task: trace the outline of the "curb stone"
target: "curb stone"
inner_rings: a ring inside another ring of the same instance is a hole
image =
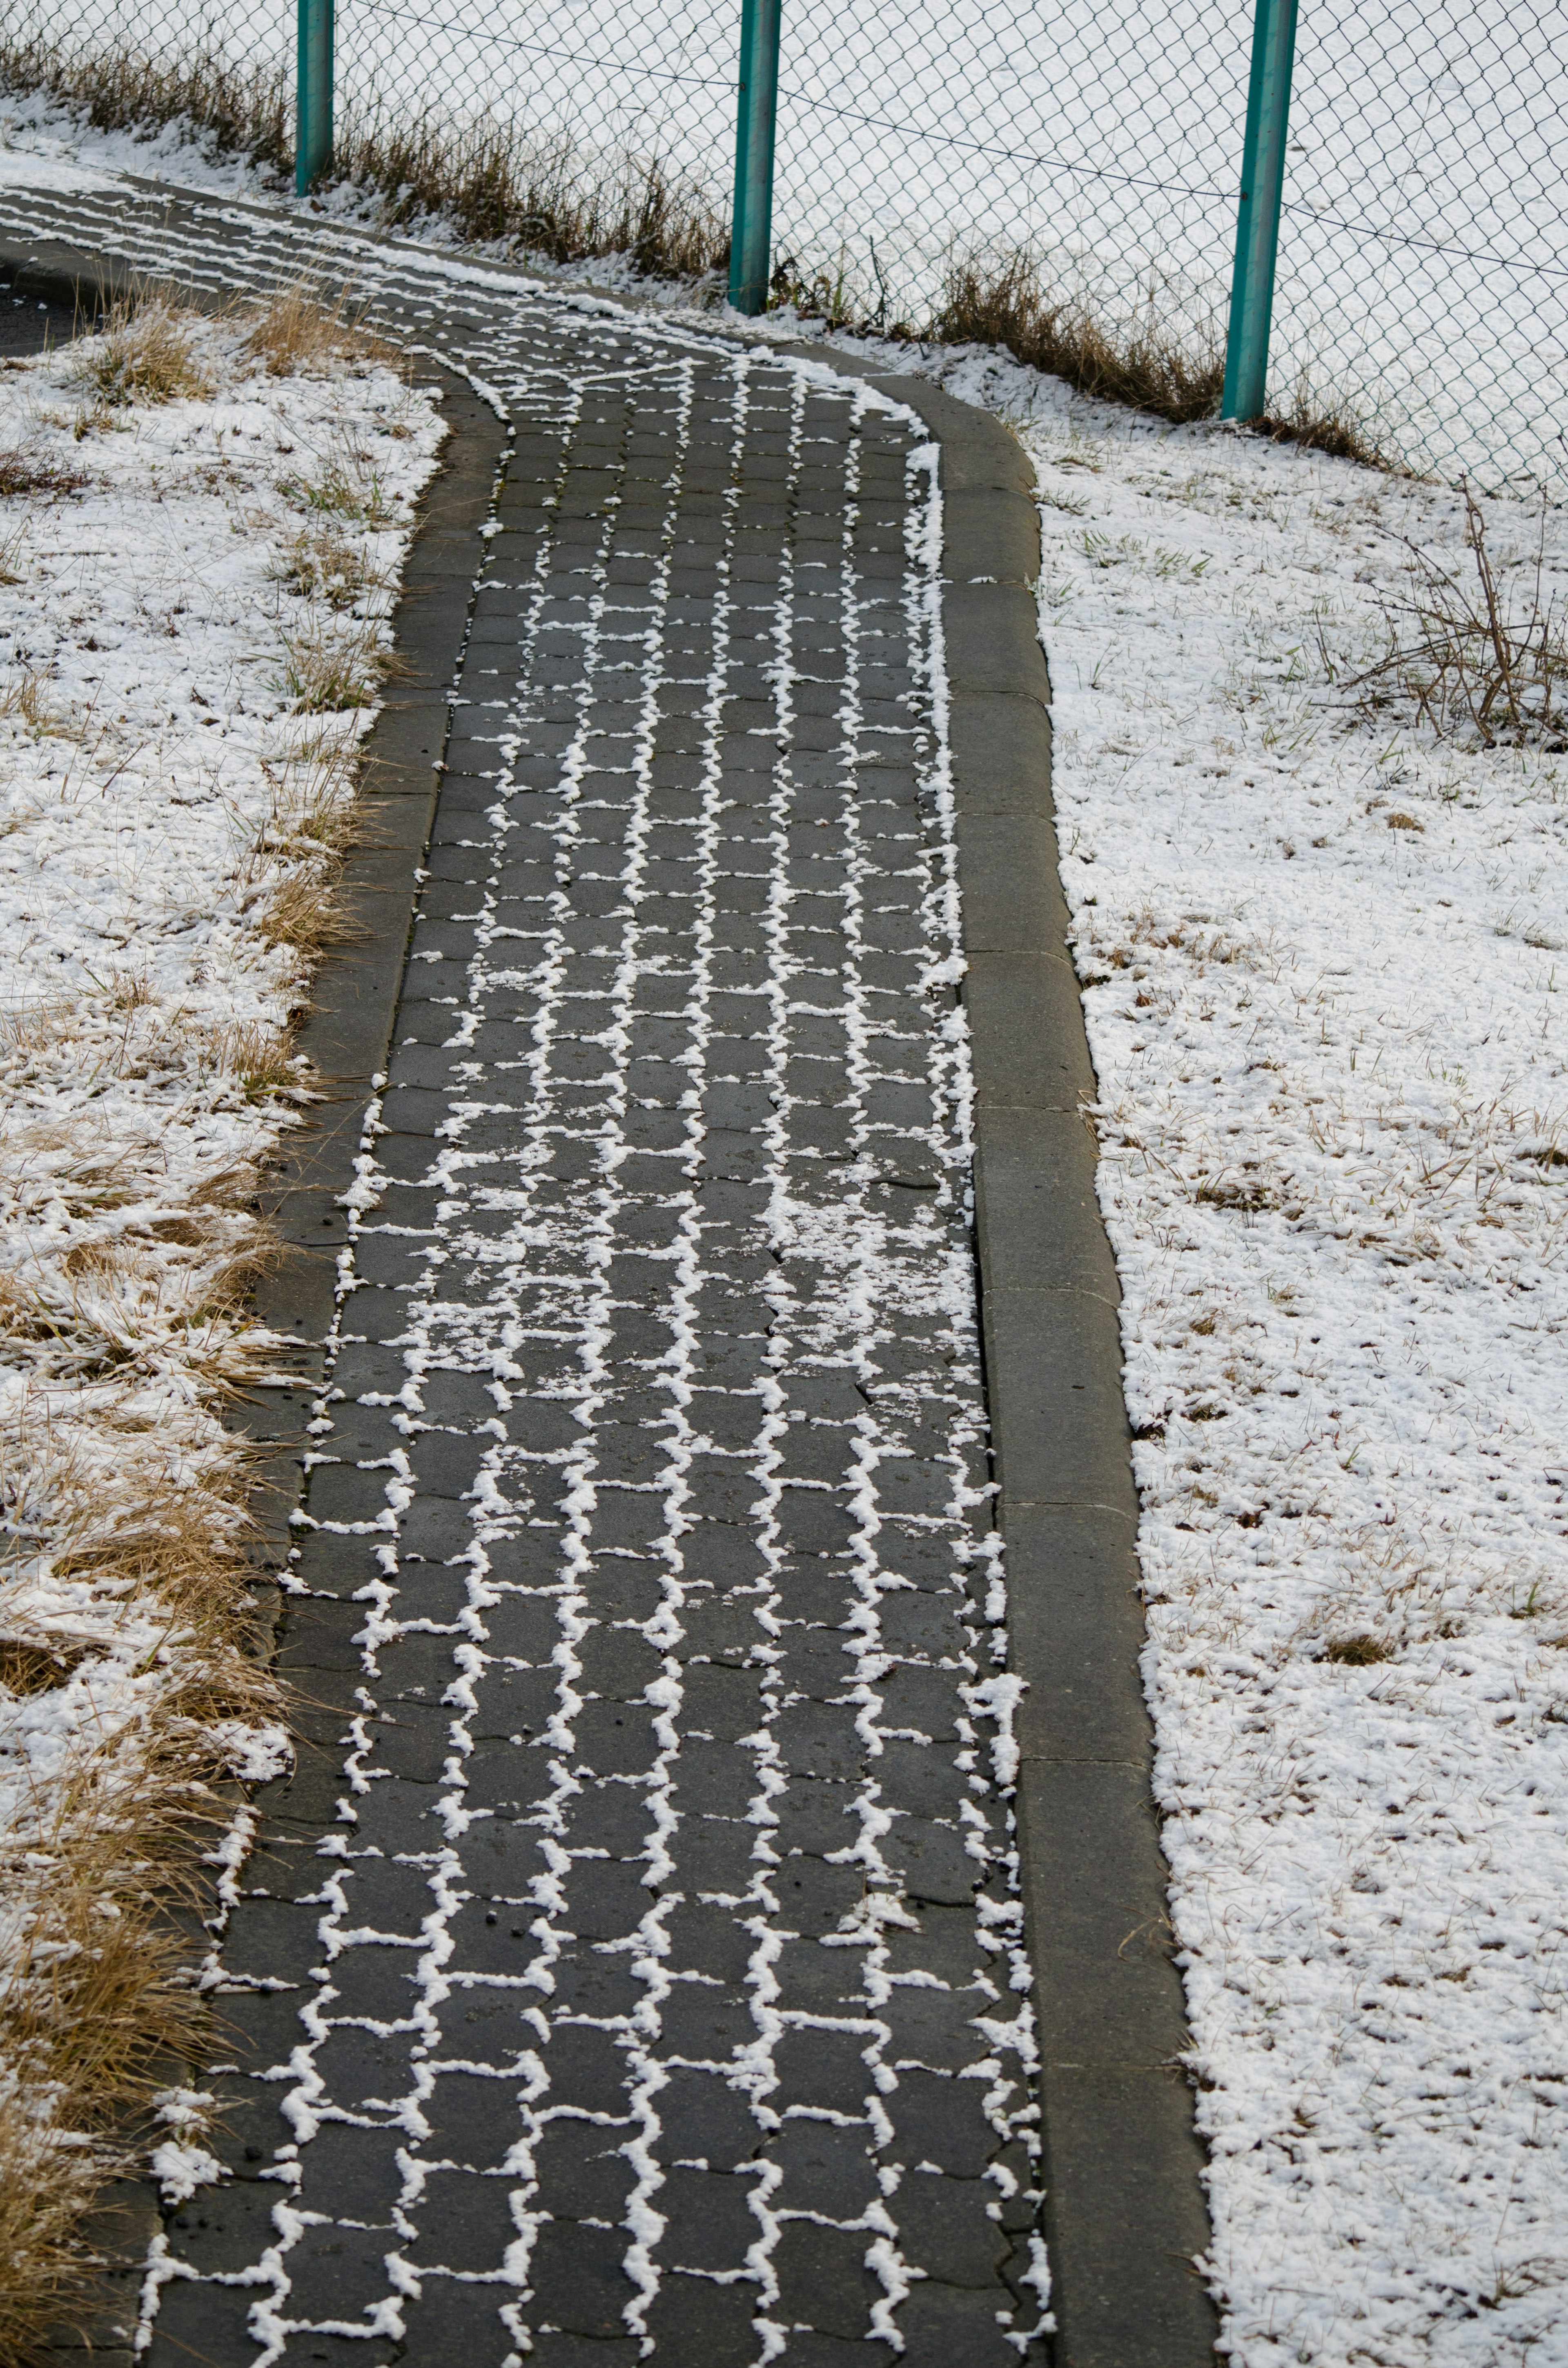
[[[1118,1279],[1096,1193],[1096,1147],[1080,1108],[1096,1091],[1060,881],[1051,779],[1051,689],[1035,607],[1041,543],[1032,467],[999,421],[923,381],[854,364],[829,347],[773,347],[868,381],[922,417],[942,449],[944,610],[958,845],[975,1090],[977,1232],[986,1376],[1009,1595],[1010,1666],[1028,1684],[1017,1719],[1022,1880],[1040,2022],[1046,2239],[1052,2277],[1056,2368],[1191,2368],[1212,2357],[1219,2321],[1194,2262],[1210,2242],[1201,2182],[1205,2160],[1180,2060],[1188,2041],[1151,1784],[1153,1735],[1138,1668],[1145,1635],[1135,1548],[1139,1511],[1122,1391]]]
[[[449,431],[437,469],[420,498],[420,514],[392,622],[401,675],[362,744],[366,771],[358,803],[361,829],[343,870],[340,893],[347,937],[317,969],[309,1014],[295,1039],[330,1098],[310,1131],[284,1140],[263,1205],[287,1254],[258,1283],[254,1304],[262,1322],[312,1347],[301,1361],[302,1390],[275,1392],[242,1411],[240,1421],[252,1440],[278,1442],[267,1478],[274,1492],[261,1538],[269,1568],[287,1557],[289,1520],[302,1486],[303,1421],[324,1369],[322,1344],[335,1321],[338,1256],[348,1235],[343,1196],[353,1181],[373,1084],[386,1070],[422,865],[429,842],[449,728],[449,694],[467,638],[476,589],[489,550],[482,532],[505,464],[509,431],[487,403],[453,372],[426,372],[423,383],[437,383]],[[273,1627],[280,1599],[270,1589]]]
[[[1150,1785],[1151,1732],[1137,1668],[1143,1637],[1134,1548],[1138,1513],[1121,1390],[1117,1278],[1095,1196],[1096,1151],[1079,1106],[1095,1089],[1059,880],[1051,789],[1050,689],[1035,609],[1040,534],[1028,461],[999,422],[921,381],[868,368],[828,347],[767,341],[768,349],[871,384],[920,416],[942,448],[946,633],[959,855],[976,1091],[976,1199],[983,1322],[1000,1512],[1012,1593],[1012,1666],[1028,1685],[1018,1720],[1023,1886],[1038,1991],[1056,2368],[1177,2368],[1212,2357],[1216,2316],[1192,2263],[1208,2244],[1199,2148],[1179,2060],[1187,2037]],[[349,860],[345,900],[377,928],[323,964],[301,1046],[343,1090],[328,1122],[284,1165],[271,1205],[292,1253],[258,1294],[258,1312],[283,1329],[319,1340],[330,1324],[343,1218],[335,1199],[351,1178],[370,1079],[383,1065],[448,719],[440,687],[461,648],[505,430],[463,381],[446,378],[450,420],[439,528],[426,510],[394,625],[414,676],[366,745],[388,769],[365,793],[364,813],[381,839]],[[0,255],[18,291],[41,295],[131,283],[131,273],[53,241]],[[247,1415],[249,1435],[274,1444],[267,1554],[276,1564],[299,1477],[299,1403]]]

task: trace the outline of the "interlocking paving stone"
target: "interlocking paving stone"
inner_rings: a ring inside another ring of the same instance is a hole
[[[941,700],[931,450],[917,421],[812,367],[418,271],[375,264],[373,313],[501,391],[516,433],[457,701],[431,855],[304,1505],[280,1659],[303,1702],[299,1769],[268,1791],[227,1944],[226,2189],[173,2214],[150,2362],[510,2360],[838,2362],[880,2338],[909,2362],[966,2368],[1044,2357],[1031,2285],[1030,2049],[1009,1804],[993,1781],[991,1698],[999,1612],[969,1209],[968,1086]],[[165,227],[167,268],[265,283],[299,262],[233,216],[226,246]]]

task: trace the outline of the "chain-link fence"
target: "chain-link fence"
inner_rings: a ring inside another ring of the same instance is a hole
[[[1196,347],[1223,345],[1253,25],[1245,5],[1224,13],[1176,0],[783,0],[772,250],[788,277],[853,317],[919,324],[930,315],[955,255],[1029,253],[1047,280],[1124,324],[1140,314]],[[1568,82],[1568,0],[1307,0],[1298,35],[1271,351],[1269,410],[1348,414],[1384,453],[1423,472],[1568,487],[1568,279],[1560,153]],[[337,103],[341,126],[494,125],[562,185],[600,182],[631,159],[653,161],[722,228],[733,165],[740,0],[557,0],[548,12],[521,0],[336,0]],[[3,10],[12,46],[30,35],[62,55],[126,50],[170,65],[201,53],[292,80],[295,32],[293,0],[65,0],[44,19],[31,0]]]

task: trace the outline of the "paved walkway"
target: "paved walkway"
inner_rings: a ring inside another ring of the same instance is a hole
[[[968,1193],[967,1076],[943,735],[933,451],[912,416],[809,367],[512,297],[443,316],[389,280],[377,301],[499,390],[516,430],[466,654],[351,1275],[310,1472],[280,1660],[303,1705],[298,1772],[271,1789],[225,1944],[227,2184],[173,2217],[149,2362],[596,2362],[850,2364],[880,2336],[913,2368],[988,2368],[1041,2356],[1030,2269],[1029,2042],[1009,1805],[993,1779],[998,1617]]]

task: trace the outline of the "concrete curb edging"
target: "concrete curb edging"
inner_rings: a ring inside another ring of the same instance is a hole
[[[1012,1668],[1028,1685],[1017,1721],[1023,1891],[1037,1989],[1056,2368],[1192,2368],[1213,2356],[1217,2317],[1192,2260],[1210,2242],[1190,2094],[1177,2061],[1187,2040],[1150,1782],[1153,1741],[1137,1667],[1144,1635],[1134,1550],[1138,1516],[1122,1390],[1117,1276],[1095,1194],[1096,1147],[1079,1106],[1096,1092],[1059,877],[1051,785],[1050,688],[1035,609],[1041,539],[1029,462],[999,421],[922,381],[868,367],[833,348],[767,341],[762,349],[872,384],[922,418],[942,452],[944,624],[976,1110],[978,1247],[987,1389],[1012,1600]],[[362,840],[344,869],[343,902],[363,931],[321,963],[299,1045],[335,1090],[319,1124],[283,1145],[266,1206],[290,1253],[257,1288],[257,1314],[302,1343],[323,1343],[332,1324],[345,1210],[373,1077],[385,1067],[424,849],[429,835],[449,717],[447,699],[487,547],[482,536],[509,431],[463,380],[441,371],[450,436],[411,553],[394,626],[407,673],[368,737]],[[270,1483],[256,1554],[264,1650],[280,1601],[269,1577],[283,1557],[301,1480],[306,1403],[324,1366],[321,1346],[301,1351],[296,1388],[269,1392],[240,1415]],[[24,250],[0,241],[0,271],[18,292],[57,297],[129,290],[131,271],[54,241]]]
[[[374,1078],[385,1070],[424,854],[429,840],[449,723],[449,698],[488,545],[480,529],[490,514],[511,430],[460,376],[426,366],[424,381],[439,385],[449,435],[425,492],[392,621],[400,669],[364,742],[358,837],[345,861],[338,890],[346,935],[316,966],[307,1017],[295,1032],[295,1048],[310,1060],[324,1094],[305,1128],[283,1138],[260,1204],[286,1254],[258,1278],[252,1298],[258,1319],[301,1345],[290,1353],[295,1378],[237,1406],[231,1425],[261,1451],[252,1564],[265,1588],[258,1599],[258,1648],[267,1651],[276,1631],[279,1599],[267,1581],[287,1557],[290,1518],[302,1491],[307,1406],[324,1372],[324,1343],[335,1312],[336,1261],[348,1230],[341,1196],[352,1183]],[[23,249],[0,239],[0,289],[70,305],[92,320],[109,300],[132,294],[138,277],[124,264],[51,240]]]
[[[868,381],[919,416],[942,449],[944,614],[959,864],[968,971],[963,985],[974,1063],[978,1247],[987,1387],[1010,1599],[1011,1668],[1028,1682],[1017,1725],[1021,1752],[1018,1808],[1027,1925],[1036,1976],[1056,2368],[1192,2368],[1212,2357],[1218,2317],[1193,2261],[1210,2241],[1190,2091],[1177,2060],[1188,2042],[1151,1787],[1152,1732],[1138,1668],[1144,1636],[1135,1547],[1139,1511],[1122,1390],[1118,1278],[1096,1195],[1096,1145],[1080,1108],[1096,1093],[1060,882],[1051,780],[1050,686],[1035,608],[1041,537],[1029,461],[999,421],[923,381],[868,369],[828,347],[767,346]]]
[[[450,720],[449,697],[489,546],[480,530],[489,516],[511,431],[464,380],[441,370],[442,411],[450,430],[436,475],[426,487],[392,622],[401,670],[363,744],[366,769],[357,806],[361,824],[339,885],[347,937],[317,968],[308,1016],[295,1035],[296,1049],[309,1058],[328,1096],[307,1130],[282,1142],[263,1207],[287,1253],[257,1285],[255,1306],[261,1320],[309,1348],[299,1360],[301,1392],[285,1391],[251,1402],[239,1417],[249,1439],[276,1443],[267,1469],[272,1490],[259,1539],[270,1568],[287,1557],[290,1519],[303,1489],[304,1397],[319,1386],[336,1303],[337,1261],[348,1231],[343,1197],[353,1182],[373,1085],[386,1071],[424,858],[430,840]],[[261,1625],[270,1635],[281,1602],[275,1595]]]

